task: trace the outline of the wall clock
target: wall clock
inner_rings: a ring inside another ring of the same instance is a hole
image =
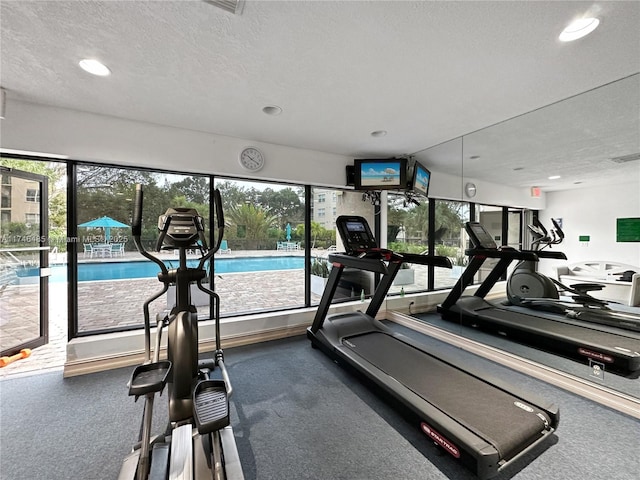
[[[477,192],[476,185],[470,182],[465,185],[465,193],[467,197],[472,198],[476,195]]]
[[[265,162],[264,157],[261,151],[254,147],[248,147],[244,148],[240,154],[239,159],[240,164],[246,171],[256,172],[263,168]]]

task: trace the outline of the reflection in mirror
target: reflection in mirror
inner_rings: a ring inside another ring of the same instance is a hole
[[[466,178],[478,179],[522,188],[540,187],[543,192],[580,188],[603,184],[612,185],[620,181],[626,181],[630,176],[638,179],[640,144],[640,74],[631,76],[484,129],[464,136],[464,174]]]
[[[549,277],[555,277],[557,267],[589,260],[605,260],[634,265],[640,273],[640,243],[616,243],[616,218],[640,217],[638,194],[640,190],[640,75],[634,75],[512,119],[416,154],[435,173],[457,178],[459,198],[465,198],[464,185],[471,182],[478,185],[479,197],[469,201],[515,208],[505,209],[475,205],[475,218],[488,226],[498,243],[518,248],[531,248],[532,233],[527,228],[535,212],[551,232],[551,218],[564,220],[564,243],[551,246],[548,251],[565,253],[568,260],[542,258],[536,265],[537,270]],[[539,323],[540,330],[557,329],[573,336],[578,326],[598,341],[609,342],[611,350],[630,351],[629,367],[636,372],[616,372],[608,355],[593,349],[583,348],[578,356],[540,342],[531,342],[527,335],[516,338],[499,327],[490,332],[467,326],[455,325],[455,332],[564,372],[589,382],[640,398],[640,381],[636,375],[640,365],[640,334],[617,325],[605,325],[573,319],[566,315],[556,314],[556,324]],[[534,206],[514,201],[497,188],[493,199],[487,196],[486,184],[505,185],[528,192],[536,186],[541,193],[540,203]],[[506,297],[505,282],[499,282],[488,297],[489,301],[499,305]],[[627,311],[640,316],[640,308],[611,303],[604,308]],[[535,315],[554,316],[552,313],[526,310],[518,305],[505,308],[524,311],[528,319]],[[434,321],[439,327],[452,330],[451,322]],[[565,294],[560,298],[574,302],[574,309],[584,307]],[[602,277],[588,280],[608,280],[619,283],[618,279]]]

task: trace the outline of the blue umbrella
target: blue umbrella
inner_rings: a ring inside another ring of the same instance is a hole
[[[112,217],[104,216],[78,225],[78,227],[86,227],[103,228],[105,232],[105,240],[107,243],[110,239],[110,228],[127,228],[130,226],[125,224],[111,218]]]
[[[291,240],[291,225],[288,223],[287,222],[286,229],[286,240],[289,241]]]

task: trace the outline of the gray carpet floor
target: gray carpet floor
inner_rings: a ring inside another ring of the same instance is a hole
[[[246,479],[432,479],[469,480],[475,477],[431,445],[416,425],[409,423],[355,378],[319,351],[312,349],[304,336],[230,349],[224,353],[235,391],[232,401],[232,422]],[[127,368],[63,379],[60,372],[6,379],[0,382],[0,475],[1,479],[67,480],[71,479],[104,480],[117,478],[122,460],[137,437],[143,402],[134,403],[127,395],[126,384],[132,369]],[[640,470],[640,422],[594,403],[429,338],[396,327],[448,355],[456,355],[519,387],[527,388],[560,404],[561,419],[559,428],[551,442],[495,478],[525,480],[558,479],[569,480],[598,479],[635,480]],[[155,428],[162,428],[165,396],[157,402],[158,423]]]

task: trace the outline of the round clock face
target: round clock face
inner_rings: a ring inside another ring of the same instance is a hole
[[[246,170],[254,172],[260,170],[264,165],[264,157],[261,151],[254,147],[246,147],[241,153],[239,159],[241,166]]]
[[[465,186],[465,192],[468,197],[471,198],[475,196],[477,190],[475,184],[471,183],[467,183]]]

